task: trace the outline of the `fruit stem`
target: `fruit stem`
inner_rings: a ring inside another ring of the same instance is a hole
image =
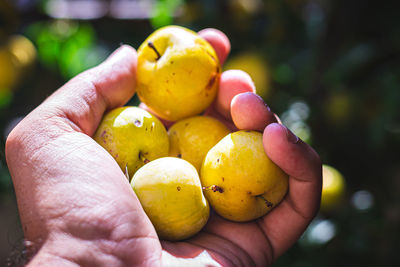
[[[144,154],[148,154],[146,153],[139,152],[139,157],[144,163],[145,164],[149,163],[151,161],[149,160],[146,158],[145,158]]]
[[[255,196],[261,198],[266,203],[267,207],[272,207],[273,205],[273,203],[264,198],[262,195],[257,195],[259,196]]]
[[[219,191],[217,192],[222,193],[224,192],[223,188],[220,187],[216,185],[210,185],[212,186],[202,187],[203,190],[213,190],[211,191],[216,192]]]
[[[161,54],[160,54],[154,45],[151,41],[148,41],[148,46],[154,50],[157,55],[156,61],[157,59],[158,61],[161,57]]]

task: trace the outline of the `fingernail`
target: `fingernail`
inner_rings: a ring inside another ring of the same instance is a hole
[[[286,130],[287,140],[291,143],[295,144],[298,143],[299,139],[296,135],[285,126],[283,125],[284,126]]]
[[[275,112],[274,114],[273,114],[275,118],[280,125],[283,125],[282,122],[279,117]]]

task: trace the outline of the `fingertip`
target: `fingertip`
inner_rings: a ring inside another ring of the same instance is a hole
[[[124,44],[125,45],[122,45],[109,55],[105,62],[108,63],[117,62],[121,62],[119,61],[125,62],[136,65],[137,63],[137,59],[136,61],[137,56],[137,52],[136,51],[132,46]]]
[[[239,70],[227,70],[221,74],[220,83],[216,101],[216,107],[217,111],[225,117],[229,119],[231,118],[231,113],[230,111],[231,107],[231,103],[234,96],[240,93],[251,92],[255,93],[255,87],[253,82],[250,76],[246,72]]]
[[[123,105],[135,94],[136,80],[137,58],[136,50],[128,45],[122,45],[117,49],[101,64],[94,68],[89,70],[86,72],[81,74],[81,77],[86,77],[85,79],[90,80],[95,84],[108,104],[108,109]]]
[[[237,95],[232,99],[231,106],[231,113],[232,119],[238,129],[245,130],[256,130],[262,132],[269,123],[276,122],[274,115],[270,110],[270,108],[266,105],[261,97],[254,93],[250,92],[242,93]]]
[[[199,35],[211,44],[215,51],[219,59],[221,65],[223,64],[229,53],[231,48],[230,42],[228,38],[222,31],[212,28],[207,28],[198,32]]]
[[[274,153],[275,148],[286,142],[283,137],[286,136],[286,127],[281,124],[277,123],[271,123],[264,129],[263,136],[263,141],[265,152],[269,155],[271,152]]]

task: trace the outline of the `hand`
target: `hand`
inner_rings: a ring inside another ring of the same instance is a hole
[[[289,191],[282,203],[261,219],[247,223],[233,223],[213,214],[204,230],[193,238],[183,242],[159,241],[153,227],[121,170],[113,158],[91,138],[105,111],[125,104],[134,95],[136,63],[136,51],[128,46],[122,46],[102,64],[77,76],[58,90],[21,121],[9,135],[6,145],[6,157],[13,180],[23,229],[27,240],[32,244],[31,251],[34,256],[29,264],[34,265],[66,266],[70,265],[101,266],[169,265],[173,266],[195,264],[233,266],[268,266],[297,240],[318,210],[321,185],[321,164],[316,153],[283,126],[275,122],[274,116],[259,97],[251,93],[237,95],[233,100],[230,107],[220,107],[219,111],[231,113],[236,127],[240,129],[264,130],[264,148],[269,157],[289,175]],[[225,35],[209,28],[199,33],[215,47],[222,62],[229,53],[229,42]],[[214,108],[209,113],[220,117]],[[217,100],[217,106],[224,100]]]

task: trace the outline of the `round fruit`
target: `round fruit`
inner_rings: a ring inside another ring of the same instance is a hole
[[[211,206],[218,214],[227,219],[234,221],[249,221],[261,217],[267,213],[281,201],[287,192],[288,186],[288,175],[283,172],[278,166],[269,159],[264,151],[262,137],[261,133],[253,131],[239,131],[230,134],[225,137],[208,152],[204,160],[201,171],[201,180],[202,184],[205,189],[205,195]]]
[[[343,175],[336,169],[325,164],[323,166],[323,182],[321,200],[321,211],[329,211],[338,207],[342,203],[344,196],[346,185]]]
[[[142,166],[148,162],[158,158],[167,156],[169,149],[169,143],[167,131],[162,123],[155,117],[148,112],[138,107],[120,107],[111,111],[104,116],[93,138],[111,154],[124,172],[128,171],[130,177]]]
[[[209,214],[209,206],[203,194],[198,174],[195,168],[189,163],[182,159],[170,157],[165,157],[153,161],[140,168],[135,174],[131,181],[131,185],[137,196],[144,210],[153,224],[160,238],[173,241],[185,239],[191,237],[201,230],[208,220]]]
[[[13,55],[12,54],[9,50],[7,46],[0,46],[0,92],[3,91],[7,91],[12,90],[14,86],[18,79],[18,72]]]
[[[151,34],[138,49],[137,82],[137,86],[136,90],[141,101],[147,105],[155,114],[162,118],[170,121],[174,121],[199,114],[207,108],[215,98],[218,86],[221,69],[217,55],[211,45],[194,32],[182,27],[174,26],[168,26],[160,29]]]
[[[186,160],[192,164],[199,172],[203,160],[208,151],[225,136],[229,133],[229,129],[221,122],[211,117],[205,116],[196,116],[179,121],[170,127],[168,131],[170,144],[169,156],[178,157]]]

